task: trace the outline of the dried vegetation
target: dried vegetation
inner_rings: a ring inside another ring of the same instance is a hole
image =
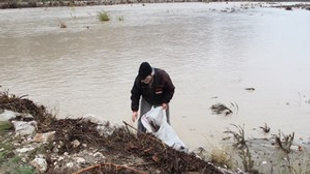
[[[0,93],[0,108],[15,111],[21,113],[30,113],[37,122],[38,133],[42,133],[46,132],[55,131],[55,137],[52,143],[43,147],[41,153],[44,152],[47,158],[48,168],[47,173],[70,173],[74,172],[78,174],[99,173],[161,173],[178,174],[192,172],[211,174],[218,174],[223,173],[216,167],[210,163],[200,159],[194,154],[188,154],[183,152],[177,151],[166,145],[150,134],[142,134],[137,137],[134,129],[126,124],[114,130],[109,137],[100,135],[96,128],[98,125],[86,119],[81,118],[77,119],[58,119],[53,115],[48,113],[44,106],[38,106],[30,100],[23,98],[26,96],[21,96],[9,95],[8,92]],[[72,154],[78,153],[86,148],[92,147],[94,149],[99,149],[98,151],[108,158],[107,162],[88,166],[83,166],[77,170],[69,169],[62,171],[53,167],[55,162],[52,158],[53,146],[62,143],[62,146],[58,149],[56,153],[61,154],[65,153]],[[88,145],[76,147],[71,141],[77,140],[82,144]],[[136,158],[142,159],[141,162],[134,162]]]

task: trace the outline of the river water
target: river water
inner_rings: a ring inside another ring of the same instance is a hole
[[[19,95],[29,94],[28,98],[40,104],[46,105],[51,111],[61,118],[70,117],[75,118],[91,115],[103,120],[110,120],[118,125],[125,121],[135,126],[131,121],[130,98],[130,91],[141,61],[147,61],[155,67],[165,69],[170,75],[177,90],[171,103],[171,124],[181,139],[192,148],[215,145],[225,136],[222,132],[228,129],[234,130],[231,124],[244,126],[246,137],[265,137],[260,127],[266,123],[271,129],[271,133],[283,132],[285,134],[295,133],[296,140],[306,144],[310,142],[310,83],[309,79],[310,69],[309,48],[310,32],[310,12],[305,10],[288,11],[277,8],[263,8],[257,2],[250,5],[245,3],[168,3],[164,4],[145,4],[79,7],[8,9],[0,11],[0,80],[1,90],[8,90],[12,93]],[[218,102],[230,107],[234,113],[228,116],[212,114],[210,107]],[[100,22],[97,16],[100,11],[107,11],[110,15],[110,22]],[[59,28],[63,22],[68,28]],[[255,88],[251,92],[245,88]]]

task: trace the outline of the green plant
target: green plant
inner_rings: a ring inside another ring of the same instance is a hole
[[[17,167],[16,174],[35,174],[34,168],[30,166],[26,165],[21,165]]]
[[[23,1],[24,0],[18,0],[17,3],[18,6],[21,6]]]
[[[99,12],[98,15],[99,20],[104,22],[105,21],[109,21],[110,19],[110,14],[109,16],[108,12],[102,11],[104,12]]]
[[[238,148],[239,150],[238,154],[242,161],[243,166],[246,172],[250,172],[255,171],[254,166],[254,161],[252,160],[252,156],[249,148],[246,142],[245,138],[244,125],[243,127],[232,124],[232,126],[233,126],[238,129],[238,132],[233,131],[229,130],[228,131],[224,131],[224,133],[228,133],[233,135],[236,141],[237,142],[233,144],[233,147]]]
[[[11,129],[12,127],[13,129],[13,124],[12,126],[11,122],[7,121],[0,121],[0,134],[5,133]]]
[[[0,162],[1,164],[1,160],[3,156],[6,157],[7,155],[8,154],[12,152],[14,148],[12,142],[11,144],[12,140],[12,136],[7,134],[3,134],[2,136],[1,134],[0,143]]]
[[[2,160],[6,158],[6,153],[4,152],[0,152],[0,164]]]
[[[0,167],[4,169],[5,169],[6,172],[12,174],[35,174],[34,168],[28,165],[23,162],[22,162],[21,158],[17,156],[13,156],[13,157],[6,160],[6,162],[2,163]]]

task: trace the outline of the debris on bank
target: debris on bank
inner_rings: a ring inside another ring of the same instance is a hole
[[[282,8],[286,10],[291,11],[295,9],[310,10],[310,4],[306,3],[296,3],[298,4],[287,5],[279,4],[281,5],[275,4],[277,5],[273,5],[270,7],[281,8]]]
[[[44,106],[36,104],[23,96],[9,95],[8,92],[0,92],[0,165],[1,171],[12,173],[12,170],[19,172],[27,170],[36,173],[48,173],[46,174],[67,173],[85,174],[92,173],[131,173],[138,174],[142,173],[171,174],[193,173],[218,174],[229,174],[231,172],[216,166],[209,162],[203,160],[193,153],[186,153],[178,151],[166,145],[154,136],[150,134],[142,134],[137,138],[135,129],[126,125],[120,126],[116,126],[108,121],[101,121],[94,118],[62,119],[57,119],[55,115],[50,114]],[[13,165],[8,165],[7,161],[11,161]],[[22,166],[17,170],[16,165]]]

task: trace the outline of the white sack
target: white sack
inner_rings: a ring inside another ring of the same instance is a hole
[[[162,107],[152,107],[151,110],[141,117],[141,121],[144,127],[146,128],[147,132],[151,132],[152,133],[166,144],[171,147],[172,147],[177,150],[188,152],[188,149],[186,145],[182,142],[173,129],[168,123],[167,121],[165,109],[164,111]]]

